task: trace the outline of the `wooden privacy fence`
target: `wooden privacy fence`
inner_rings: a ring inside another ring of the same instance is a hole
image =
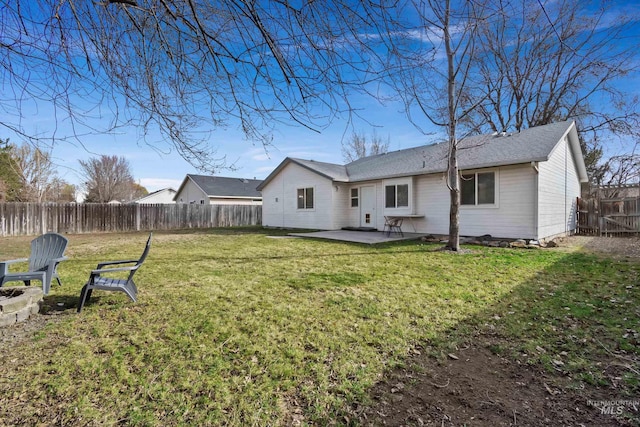
[[[640,197],[626,197],[628,198],[606,199],[578,199],[578,234],[612,236],[640,235]]]
[[[578,197],[577,202],[578,211],[577,212],[577,234],[584,235],[599,235],[599,199],[595,198],[584,199]]]
[[[0,236],[36,235],[48,232],[69,233],[73,234],[99,232],[119,232],[149,230],[165,230],[195,228],[209,228],[238,226],[261,225],[262,217],[262,205],[210,205],[188,204],[129,204],[125,205],[111,204],[51,204],[29,203],[0,203]]]

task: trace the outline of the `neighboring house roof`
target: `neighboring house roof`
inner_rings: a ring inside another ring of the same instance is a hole
[[[554,149],[566,134],[569,139],[569,144],[577,163],[579,177],[582,182],[588,181],[587,175],[574,121],[564,121],[511,133],[474,136],[462,139],[458,144],[458,165],[461,170],[466,170],[543,161],[547,161]],[[288,158],[283,161],[260,185],[260,190],[283,168],[289,163],[295,163],[337,182],[354,182],[443,172],[447,170],[447,161],[448,143],[440,143],[411,148],[362,158],[342,166],[335,164]]]
[[[172,197],[177,193],[175,189],[168,187],[169,188],[164,188],[150,193],[133,201],[134,203],[138,203],[142,204],[149,200],[151,200],[160,195],[161,193],[166,192],[170,193]]]
[[[190,180],[206,194],[210,198],[262,198],[261,194],[256,188],[263,180],[236,178],[202,175],[187,174],[176,194],[175,199],[181,192],[188,181]]]

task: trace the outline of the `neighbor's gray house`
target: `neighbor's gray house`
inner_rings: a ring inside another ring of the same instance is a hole
[[[348,227],[364,227],[382,230],[386,216],[405,216],[402,231],[448,235],[450,198],[446,178],[448,143],[441,143],[412,148],[366,157],[344,165],[291,158],[286,158],[257,188],[263,192],[263,226],[330,230]],[[547,239],[571,233],[576,229],[576,204],[581,192],[581,184],[588,180],[575,122],[566,121],[528,129],[519,132],[468,137],[459,142],[458,159],[461,175],[460,233],[464,236],[490,235],[503,238]]]
[[[262,202],[262,197],[260,193],[256,188],[263,181],[253,179],[233,178],[214,176],[187,174],[179,188],[173,199],[176,203],[203,204],[229,204],[260,205]]]

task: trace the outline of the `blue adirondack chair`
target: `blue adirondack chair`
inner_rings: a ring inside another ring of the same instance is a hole
[[[134,259],[103,262],[98,264],[96,269],[91,271],[88,282],[84,285],[81,291],[77,312],[80,313],[85,303],[89,301],[93,290],[117,291],[124,292],[133,302],[137,302],[137,293],[138,291],[133,279],[134,275],[146,258],[150,249],[152,237],[152,233],[150,233],[144,251],[139,259]],[[128,272],[127,278],[118,278],[110,277],[113,273],[122,274],[122,272]],[[103,267],[124,264],[135,264],[130,266],[105,268]]]
[[[38,280],[42,282],[44,296],[49,294],[51,283],[54,278],[61,284],[57,271],[57,267],[59,263],[67,259],[64,252],[68,244],[68,239],[60,234],[54,233],[47,233],[32,240],[30,257],[0,262],[0,286],[11,281],[22,281],[28,286],[32,280]],[[29,261],[28,272],[9,272],[9,266],[12,264]]]

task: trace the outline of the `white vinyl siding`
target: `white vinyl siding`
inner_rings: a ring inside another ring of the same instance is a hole
[[[269,227],[286,227],[284,211],[284,202],[283,198],[284,192],[284,181],[285,175],[284,173],[280,173],[273,178],[261,191],[263,200],[262,209],[262,225]]]
[[[353,186],[352,184],[339,184],[333,183],[333,191],[332,196],[333,204],[331,212],[333,219],[331,229],[339,229],[348,226],[355,226],[358,220],[357,217],[359,212],[358,208],[350,208],[351,199],[350,196],[351,195],[350,190]]]
[[[289,163],[262,189],[263,203],[263,226],[302,228],[329,230],[335,228],[335,212],[337,203],[334,199],[335,195],[345,194],[344,200],[348,192],[343,189],[336,190],[332,181],[294,163]],[[302,188],[313,188],[314,202],[314,209],[298,209],[298,190]],[[343,211],[347,205],[346,203],[340,206]]]
[[[209,204],[209,198],[191,179],[187,179],[187,181],[181,190],[176,199],[178,203],[189,204],[193,203],[198,204],[205,204]]]
[[[414,219],[413,222],[418,232],[429,233],[436,235],[447,235],[449,227],[449,218],[450,196],[443,174],[433,174],[415,178],[415,213],[420,214],[424,214],[424,218]]]
[[[538,188],[539,192],[538,221],[538,233],[541,238],[566,234],[574,231],[576,227],[576,198],[580,196],[580,184],[573,156],[565,138],[553,150],[548,161],[539,163],[539,181]]]
[[[218,197],[213,197],[209,199],[209,204],[224,205],[262,205],[262,200],[257,198],[234,198],[224,197],[216,198]]]
[[[534,220],[535,216],[535,172],[529,164],[492,169],[496,174],[496,199],[500,206],[489,209],[484,209],[474,206],[461,206],[460,213],[460,235],[465,236],[478,236],[486,234],[490,234],[495,237],[510,238],[535,238],[535,232]],[[450,194],[442,173],[418,177],[415,181],[416,193],[416,213],[425,215],[425,219],[417,218],[412,220],[418,232],[444,235],[448,235],[449,231]]]

